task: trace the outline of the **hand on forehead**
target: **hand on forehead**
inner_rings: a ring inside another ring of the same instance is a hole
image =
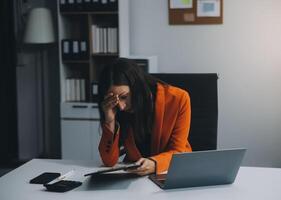
[[[125,85],[120,85],[122,86],[111,86],[108,91],[108,93],[114,93],[112,94],[117,95],[119,96],[124,95],[130,92],[130,91],[129,87]]]

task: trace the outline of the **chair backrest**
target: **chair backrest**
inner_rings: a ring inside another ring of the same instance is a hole
[[[170,74],[167,73],[163,74],[151,74],[154,76],[167,83],[181,88],[185,90],[189,93],[191,100],[191,124],[189,136],[189,141],[192,147],[193,151],[212,150],[217,149],[217,141],[218,107],[217,84],[217,80],[218,78],[217,74]]]

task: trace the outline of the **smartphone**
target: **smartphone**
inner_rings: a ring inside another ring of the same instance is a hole
[[[82,182],[78,181],[64,180],[62,180],[55,183],[51,184],[44,184],[44,185],[48,191],[59,192],[66,192],[80,186],[81,184],[82,186]]]
[[[31,179],[29,183],[34,184],[44,184],[48,183],[53,180],[57,178],[61,175],[60,173],[50,172],[45,172],[41,174],[32,179]]]

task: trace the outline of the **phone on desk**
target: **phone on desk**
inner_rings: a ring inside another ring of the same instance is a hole
[[[65,192],[73,189],[82,185],[82,182],[69,180],[62,180],[64,179],[71,175],[74,171],[72,169],[71,171],[63,175],[60,174],[62,173],[49,172],[45,172],[34,178],[29,181],[32,184],[43,184],[45,188],[49,191],[58,192]]]
[[[60,173],[50,172],[45,172],[37,176],[29,181],[32,184],[44,184],[48,183],[53,180],[57,178],[61,175]]]
[[[98,171],[86,174],[83,176],[92,176],[96,175],[105,174],[109,172],[111,172],[123,170],[135,169],[139,167],[140,166],[141,166],[140,164],[132,163],[133,164],[129,164],[113,167],[111,167],[106,169],[98,170]]]
[[[50,184],[44,184],[44,185],[48,191],[57,192],[66,192],[80,186],[81,184],[82,186],[82,182],[69,180],[60,180],[60,181]]]

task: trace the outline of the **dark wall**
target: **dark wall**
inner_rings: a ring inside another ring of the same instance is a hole
[[[7,163],[20,160],[25,161],[40,156],[50,158],[60,158],[61,151],[60,148],[60,120],[59,115],[60,111],[59,107],[60,99],[58,52],[58,45],[55,43],[48,45],[48,51],[45,58],[46,74],[43,76],[46,77],[46,92],[45,107],[48,112],[46,113],[46,120],[47,134],[44,149],[44,154],[38,155],[38,141],[36,136],[40,134],[37,127],[39,123],[35,123],[37,118],[34,114],[38,113],[38,105],[26,101],[38,102],[36,93],[37,84],[34,82],[40,77],[35,77],[37,66],[34,60],[38,54],[38,49],[28,48],[21,41],[24,32],[27,13],[34,7],[46,7],[51,9],[54,23],[54,27],[56,30],[57,24],[56,0],[0,0],[0,20],[1,24],[0,33],[0,67],[1,71],[0,86],[0,104],[1,108],[0,133],[0,162]],[[16,59],[19,52],[22,56],[18,56],[19,62],[17,63]],[[35,70],[30,74],[31,68]],[[23,153],[25,158],[21,158]],[[16,31],[16,36],[13,35]],[[24,123],[27,121],[31,123]]]
[[[0,135],[0,162],[6,162],[14,160],[17,158],[17,120],[16,97],[16,55],[15,42],[13,22],[13,1],[9,0],[0,0],[0,22],[1,26],[0,33],[0,68],[1,72],[0,85],[1,88],[0,93],[1,118]]]
[[[49,82],[48,86],[50,95],[49,98],[49,103],[51,110],[49,117],[50,120],[49,143],[47,151],[51,158],[61,158],[61,146],[60,111],[60,78],[59,57],[58,42],[53,44],[53,45],[48,55],[49,63],[49,73],[48,78]],[[57,26],[58,28],[57,19],[57,0],[47,0],[47,6],[52,10],[54,24],[55,34],[57,34]]]
[[[32,101],[37,102],[41,105],[42,103],[38,94],[43,94],[39,87],[39,92],[36,85],[44,83],[44,112],[42,117],[42,115],[40,106],[32,106],[29,100],[27,103],[26,101],[18,102],[20,114],[19,119],[20,128],[19,133],[20,143],[20,153],[21,159],[30,159],[34,157],[59,158],[61,153],[60,146],[60,88],[59,75],[58,46],[57,42],[45,45],[24,44],[22,46],[21,52],[25,58],[24,66],[20,69],[18,69],[19,78],[18,76],[19,87],[25,87],[23,91],[29,91],[33,96],[27,96],[26,92],[19,92],[25,100],[32,98]],[[22,6],[22,16],[26,17],[31,9],[38,7],[45,7],[51,9],[55,31],[55,35],[57,32],[57,0],[24,0]],[[36,76],[36,70],[41,66],[38,66],[38,53],[40,49],[44,51],[43,67],[44,75],[44,80],[42,80],[41,76],[33,77]],[[38,124],[37,130],[33,123],[25,123],[25,121],[31,122],[35,120]],[[34,144],[37,136],[40,140],[39,144]],[[29,81],[28,85],[20,83],[25,80]],[[34,114],[33,116],[25,112],[28,110]],[[44,126],[42,127],[41,119],[44,118]],[[34,119],[35,114],[39,115],[39,118]],[[33,148],[29,148],[31,143],[33,143]],[[31,79],[35,79],[33,83]],[[38,84],[34,84],[37,80]],[[44,129],[44,133],[43,135],[42,129]],[[43,137],[45,141],[41,141]]]

